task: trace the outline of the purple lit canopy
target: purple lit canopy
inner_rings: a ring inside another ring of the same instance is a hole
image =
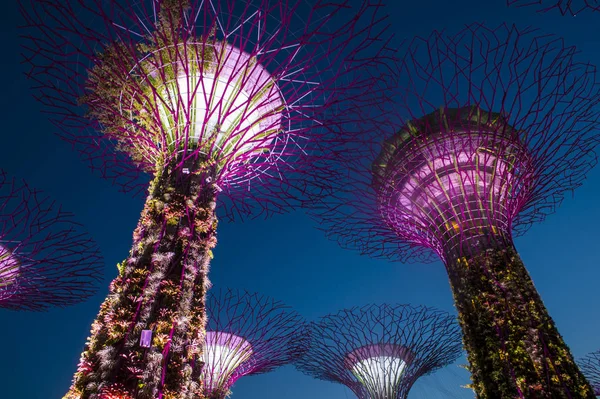
[[[354,151],[341,153],[336,164],[340,171],[335,194],[316,213],[326,226],[329,235],[346,247],[357,248],[363,253],[398,260],[428,261],[449,256],[459,248],[458,241],[478,246],[477,239],[491,229],[508,241],[554,211],[566,193],[582,184],[588,170],[597,163],[594,149],[598,142],[598,102],[600,98],[594,67],[579,60],[576,49],[565,45],[560,38],[504,24],[494,28],[473,24],[454,34],[435,32],[428,37],[415,37],[402,50],[405,55],[397,70],[400,81],[395,103],[391,103],[385,117],[373,128],[371,137],[362,134]]]
[[[207,322],[205,345],[202,359],[205,363],[202,374],[204,385],[204,394],[211,398],[224,398],[235,381],[243,376],[264,373],[291,362],[300,355],[304,345],[306,333],[302,317],[279,302],[260,295],[238,290],[209,291],[207,302],[208,324]]]
[[[0,170],[0,308],[16,310],[45,310],[50,307],[71,305],[83,301],[96,291],[96,283],[100,280],[103,263],[97,244],[73,220],[72,215],[63,211],[55,202],[21,182],[8,178],[4,171]]]
[[[64,138],[79,150],[91,167],[126,190],[138,192],[148,188],[148,196],[134,233],[130,254],[122,263],[91,330],[68,396],[81,399],[109,394],[141,399],[201,397],[200,378],[206,317],[205,295],[210,285],[208,273],[217,239],[217,220],[289,211],[308,199],[321,196],[328,191],[312,184],[332,177],[324,163],[343,143],[339,138],[347,125],[358,123],[366,115],[356,111],[379,102],[378,82],[387,77],[378,71],[391,54],[381,3],[369,1],[350,6],[346,1],[210,0],[71,0],[61,1],[25,0],[20,3],[25,25],[22,30],[25,64],[37,98]],[[263,356],[251,341],[254,356]],[[151,185],[140,174],[153,176]]]
[[[176,11],[171,18],[159,17],[159,10],[170,2],[131,1],[71,0],[65,6],[34,0],[22,2],[26,20],[25,35],[31,43],[25,49],[30,78],[35,82],[36,97],[52,115],[52,120],[66,140],[74,144],[91,166],[126,190],[142,191],[146,183],[137,179],[141,172],[153,173],[185,152],[187,159],[199,155],[206,160],[207,180],[214,184],[227,214],[241,216],[257,210],[282,211],[306,191],[313,170],[321,180],[326,177],[320,161],[339,144],[333,131],[340,131],[346,123],[358,122],[362,114],[355,110],[374,104],[378,80],[388,78],[382,71],[375,72],[390,56],[383,36],[384,20],[377,13],[381,5],[369,2],[349,11],[344,3],[258,0],[243,2],[228,0],[191,0],[174,2]],[[79,35],[91,22],[94,27],[94,35]],[[42,34],[51,29],[54,35]]]

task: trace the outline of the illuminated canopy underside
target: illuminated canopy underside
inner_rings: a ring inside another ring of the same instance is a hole
[[[145,57],[131,74],[141,74],[143,93],[134,93],[129,109],[135,110],[141,106],[142,113],[152,111],[154,115],[154,124],[162,133],[156,135],[158,148],[167,148],[171,153],[198,146],[200,151],[216,162],[218,170],[229,169],[236,164],[248,162],[261,153],[269,152],[276,138],[282,132],[281,113],[285,108],[284,100],[274,79],[263,66],[258,63],[256,58],[226,43],[215,42],[215,44],[199,43],[177,46],[177,53],[172,49],[162,49]],[[175,61],[156,67],[158,54],[165,51],[176,54]],[[125,102],[127,97],[124,92],[121,97]],[[234,180],[237,176],[228,176]],[[135,119],[134,114],[129,117]]]
[[[18,261],[8,249],[1,245],[0,246],[0,301],[10,296],[12,292],[11,288],[19,275],[19,269],[20,265]]]
[[[510,237],[512,220],[524,202],[531,165],[526,151],[510,135],[512,130],[506,125],[483,124],[468,126],[469,121],[463,121],[457,128],[448,127],[443,132],[429,125],[430,132],[415,130],[400,143],[388,163],[384,165],[383,179],[377,188],[381,215],[391,227],[400,235],[416,243],[433,248],[442,256],[456,251],[461,242],[476,245],[483,237],[496,236]]]
[[[398,345],[382,344],[364,346],[351,352],[346,356],[345,365],[365,388],[368,391],[370,399],[379,399],[396,398],[401,383],[407,366],[407,362],[410,363],[410,357],[406,349]]]
[[[236,369],[243,363],[249,359],[253,352],[252,347],[249,342],[238,336],[228,333],[207,331],[206,334],[205,346],[203,350],[202,361],[205,362],[201,377],[204,382],[206,391],[212,391],[218,389],[225,389],[235,382],[231,378]]]

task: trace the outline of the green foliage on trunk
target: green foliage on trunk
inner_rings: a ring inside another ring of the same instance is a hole
[[[194,162],[190,174],[184,174],[174,163],[155,177],[134,236],[130,255],[119,267],[119,276],[110,284],[110,291],[94,323],[71,388],[65,399],[85,399],[98,394],[111,394],[123,399],[155,399],[160,391],[165,399],[202,399],[200,376],[202,364],[199,360],[204,340],[206,319],[205,295],[209,282],[207,275],[213,248],[216,244],[215,194],[213,186],[205,183],[206,175],[201,162]],[[152,348],[140,348],[139,343],[142,330],[153,330]]]
[[[480,399],[532,398],[564,399],[594,399],[591,387],[576,365],[568,348],[547,311],[522,261],[513,246],[500,249],[490,249],[469,257],[461,257],[447,265],[460,322],[464,335],[464,344],[467,351],[472,377],[472,387]]]

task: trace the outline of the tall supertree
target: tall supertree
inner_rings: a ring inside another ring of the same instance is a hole
[[[574,16],[583,11],[600,11],[600,0],[506,0],[508,6],[521,7],[531,7],[540,13],[557,10],[563,15],[570,15]]]
[[[38,191],[31,188],[25,183],[9,178],[4,171],[0,169],[0,308],[15,310],[25,310],[40,311],[56,306],[63,307],[81,302],[96,292],[96,284],[101,278],[103,263],[98,247],[73,219],[72,214],[65,212],[55,202]]]
[[[291,362],[298,358],[304,349],[306,340],[306,330],[303,318],[282,303],[258,294],[233,290],[208,293],[207,304],[208,321],[207,325],[204,351],[201,359],[205,364],[201,377],[203,381],[205,398],[222,399],[228,396],[231,387],[237,379],[243,376],[264,373]]]
[[[591,353],[581,359],[578,363],[582,371],[591,384],[594,390],[595,396],[600,396],[600,350],[595,352]]]
[[[451,363],[458,359],[462,352],[460,329],[451,314],[420,306],[382,304],[344,310],[324,317],[319,321],[311,324],[306,353],[295,363],[300,370],[319,379],[341,383],[351,389],[359,399],[394,399],[407,398],[410,390],[417,379]]]
[[[153,177],[128,258],[119,265],[119,276],[110,284],[110,291],[93,326],[67,398],[97,398],[178,399],[203,397],[203,387],[200,383],[205,323],[205,293],[209,286],[208,267],[216,241],[217,208],[224,219],[288,210],[313,193],[308,189],[311,177],[326,181],[328,172],[320,167],[322,158],[336,148],[338,130],[362,115],[355,111],[372,103],[379,80],[375,71],[387,56],[382,18],[378,16],[379,5],[368,1],[354,9],[344,2],[288,0],[143,0],[133,4],[128,0],[23,0],[25,63],[31,66],[28,75],[35,83],[37,96],[61,131],[61,135],[79,148],[89,163],[126,190],[140,189],[138,175],[143,172]]]
[[[558,38],[503,24],[492,29],[475,23],[453,35],[438,32],[406,42],[405,57],[398,65],[400,87],[386,117],[360,145],[348,144],[349,151],[338,153],[340,174],[336,193],[317,211],[325,229],[344,246],[359,249],[362,253],[397,260],[430,261],[439,257],[445,264],[464,336],[474,390],[480,398],[593,398],[591,387],[577,367],[568,348],[547,311],[513,243],[513,237],[555,210],[566,192],[578,187],[596,161],[594,149],[598,142],[599,93],[594,68],[577,60],[576,50]]]

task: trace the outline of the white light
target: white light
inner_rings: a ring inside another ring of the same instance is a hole
[[[249,359],[253,352],[250,343],[240,337],[230,334],[222,332],[207,332],[206,336],[205,345],[202,355],[202,360],[205,364],[202,373],[202,380],[204,381],[206,389],[211,391],[215,389],[223,387],[227,385],[231,376],[240,365]]]
[[[281,130],[281,111],[284,106],[284,101],[275,82],[263,66],[259,64],[248,54],[230,45],[220,43],[214,46],[215,62],[207,62],[205,66],[201,66],[202,60],[194,60],[184,69],[187,74],[182,73],[175,79],[164,83],[156,89],[161,94],[157,102],[160,121],[169,141],[169,146],[176,142],[180,143],[188,134],[188,140],[193,143],[200,143],[201,150],[207,153],[217,154],[220,160],[226,157],[265,151]]]
[[[369,392],[372,397],[383,398],[391,398],[401,380],[406,364],[401,358],[388,356],[376,356],[357,361],[354,365],[351,370],[361,383]]]

